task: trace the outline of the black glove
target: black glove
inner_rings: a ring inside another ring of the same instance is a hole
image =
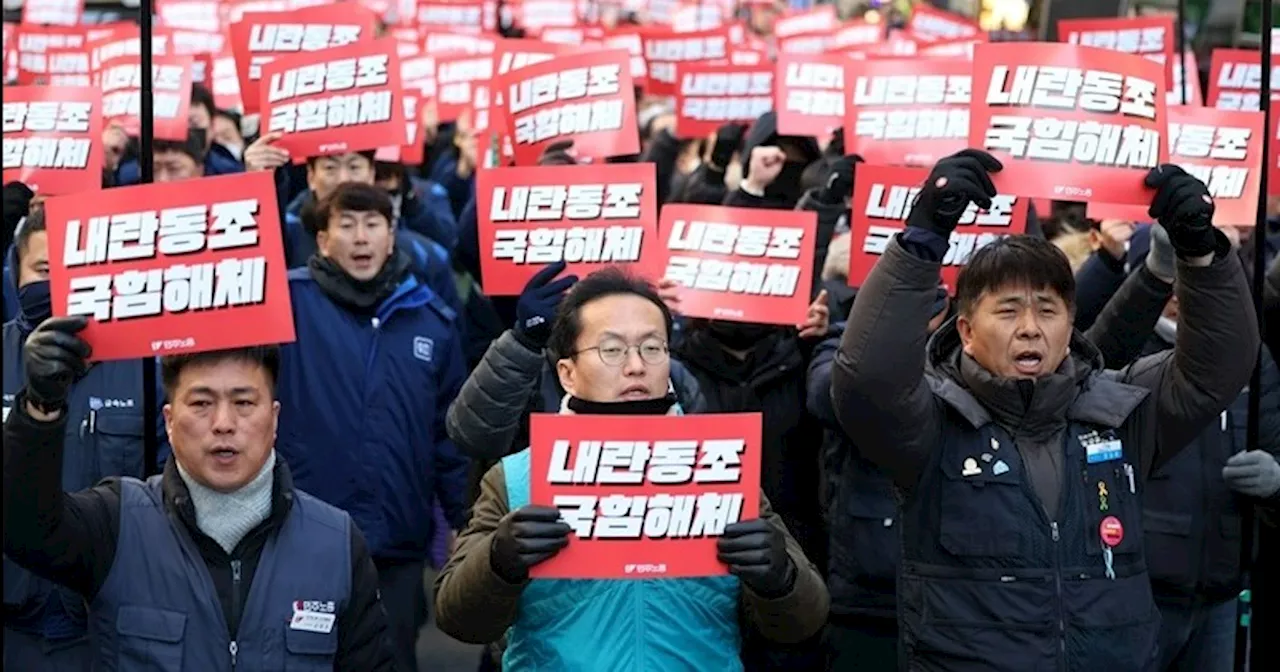
[[[737,576],[755,593],[766,598],[777,598],[790,592],[795,584],[797,568],[786,551],[785,535],[780,528],[761,518],[731,524],[725,527],[724,535],[717,540],[717,558],[728,566],[730,573]]]
[[[521,583],[527,580],[530,568],[554,556],[568,544],[568,537],[572,528],[560,520],[560,511],[553,507],[529,505],[508,513],[499,523],[493,535],[490,551],[490,564],[493,571],[508,583]]]
[[[933,167],[918,196],[907,219],[907,226],[930,230],[948,239],[971,202],[977,203],[981,208],[990,208],[992,199],[997,193],[988,173],[1001,171],[1003,165],[989,153],[974,149],[966,149],[942,159]]]
[[[739,151],[747,128],[741,124],[731,123],[723,125],[717,130],[715,142],[712,149],[710,159],[711,163],[721,172],[726,169],[734,153]]]
[[[517,300],[515,334],[526,346],[533,350],[541,350],[545,347],[550,335],[557,309],[569,288],[579,280],[575,274],[552,281],[555,277],[565,270],[566,266],[565,262],[561,261],[543,268],[529,280]]]
[[[65,404],[68,391],[72,383],[86,371],[91,348],[78,334],[88,323],[88,318],[84,316],[68,317],[51,317],[40,324],[27,338],[23,347],[23,361],[27,398],[36,408],[47,412],[62,408]]]
[[[1164,164],[1151,170],[1145,178],[1146,187],[1157,189],[1148,213],[1165,228],[1174,249],[1181,257],[1188,258],[1200,257],[1213,253],[1218,247],[1218,235],[1211,222],[1216,208],[1205,184],[1178,166],[1170,164]]]
[[[861,156],[854,154],[836,159],[830,166],[825,186],[819,195],[819,199],[822,203],[830,205],[844,204],[845,200],[851,198],[854,179],[854,168],[856,164],[864,161]]]

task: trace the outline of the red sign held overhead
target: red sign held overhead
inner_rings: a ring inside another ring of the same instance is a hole
[[[662,208],[660,230],[666,256],[664,277],[680,284],[681,313],[687,316],[738,322],[792,325],[803,323],[811,298],[816,230],[816,213],[809,211],[790,211],[679,204],[668,204]]]
[[[185,182],[106,189],[88,200],[76,194],[50,199],[45,205],[50,221],[66,225],[49,227],[49,258],[52,301],[55,315],[86,315],[92,318],[82,336],[92,345],[94,361],[144,357],[294,341],[294,332],[274,183],[270,172],[254,172]]]
[[[1216,49],[1212,52],[1208,92],[1206,105],[1217,109],[1240,110],[1260,110],[1261,70],[1261,56],[1259,51],[1232,49]],[[1280,56],[1273,54],[1271,62],[1271,82],[1280,82]],[[1280,90],[1273,89],[1270,100],[1274,103],[1280,99]]]
[[[3,182],[20,181],[39,194],[52,195],[97,191],[101,189],[103,154],[102,143],[102,93],[95,87],[5,87],[3,107]]]
[[[168,140],[185,141],[188,135],[192,67],[192,56],[152,56],[153,133],[155,138]],[[111,59],[97,73],[103,96],[103,116],[107,124],[119,124],[129,135],[136,135],[140,127],[142,76],[141,59],[132,55]]]
[[[490,104],[488,86],[494,75],[494,57],[490,55],[465,55],[453,57],[440,57],[436,59],[436,79],[438,114],[441,122],[455,121],[467,109],[481,109],[485,111],[484,119],[472,119],[472,129],[488,129],[487,110]]]
[[[22,20],[23,24],[74,26],[78,25],[84,12],[84,0],[27,0],[23,4],[23,11]]]
[[[777,114],[777,130],[780,135],[810,136],[821,137],[842,125],[845,117],[845,74],[849,59],[841,54],[827,55],[779,55],[774,81],[775,94],[773,107]]]
[[[862,155],[868,162],[886,164],[930,165],[968,145],[972,80],[970,63],[955,59],[858,60],[847,64],[845,78],[850,93],[844,121],[846,152]]]
[[[678,89],[676,67],[679,62],[727,59],[730,49],[729,28],[723,27],[710,30],[682,33],[666,30],[652,30],[643,34],[644,52],[649,71],[647,94],[658,96],[676,95]]]
[[[970,146],[990,151],[1003,162],[1004,170],[992,176],[998,190],[1030,197],[1140,205],[1149,203],[1151,193],[1143,184],[1148,171],[1168,159],[1165,137],[1167,124],[1164,67],[1142,57],[1075,45],[1001,43],[978,45],[974,61],[974,99],[970,122]]]
[[[677,63],[678,87],[675,98],[676,114],[676,135],[682,138],[702,138],[726,123],[751,124],[763,114],[773,109],[774,66],[768,62],[753,66],[729,65],[714,65],[703,63]]]
[[[263,66],[260,93],[264,132],[284,132],[284,137],[275,144],[289,151],[295,162],[302,162],[311,156],[338,154],[404,144],[406,140],[403,100],[405,93],[400,84],[400,67],[394,40],[383,39],[338,48],[275,59]]]
[[[1169,76],[1169,82],[1174,80],[1174,43],[1176,35],[1173,15],[1168,15],[1152,16],[1104,18],[1100,19],[1065,19],[1058,22],[1058,35],[1061,42],[1110,50],[1142,56],[1162,64],[1167,64],[1166,72]]]
[[[698,577],[727,574],[727,567],[717,559],[716,544],[728,524],[759,518],[762,420],[759,413],[645,417],[641,423],[632,416],[565,415],[534,414],[530,422],[530,502],[558,508],[574,532],[567,547],[552,558],[530,569],[534,578],[617,579]]]
[[[905,220],[930,169],[924,168],[861,164],[857,167],[851,209],[851,227],[849,285],[860,287],[894,236],[905,229]],[[1004,236],[1025,232],[1029,200],[1003,192],[994,198],[990,209],[984,211],[971,203],[950,238],[950,247],[944,258],[941,273],[942,281],[953,293],[960,270],[978,249]]]
[[[638,273],[651,276],[660,259],[657,237],[657,208],[654,167],[648,163],[502,168],[478,170],[476,192],[481,265],[487,295],[518,295],[528,280],[544,266],[565,260],[569,273],[583,276],[607,266],[629,266]]]

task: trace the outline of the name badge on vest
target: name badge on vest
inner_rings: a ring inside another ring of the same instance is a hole
[[[1096,431],[1080,436],[1079,438],[1086,451],[1086,459],[1088,464],[1093,464],[1117,460],[1123,458],[1123,450],[1122,443],[1109,432],[1107,436],[1100,436]]]
[[[336,621],[336,616],[333,602],[295,601],[293,615],[290,621],[290,629],[327,634],[331,632]]]

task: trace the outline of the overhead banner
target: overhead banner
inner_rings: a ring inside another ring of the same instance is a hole
[[[813,211],[755,209],[683,204],[666,204],[662,209],[659,229],[665,257],[663,278],[679,283],[681,314],[690,317],[739,322],[790,325],[804,323],[811,300],[817,219]]]
[[[49,262],[54,315],[86,315],[92,319],[81,336],[93,347],[93,361],[159,356],[291,341],[295,338],[274,181],[271,172],[251,172],[176,183],[152,184],[105,190],[90,198],[72,194],[47,200],[45,206],[49,220],[63,225],[49,227]]]
[[[259,95],[262,66],[277,57],[344,46],[374,39],[377,18],[370,10],[358,5],[346,3],[311,7],[290,11],[249,13],[230,25],[230,43],[236,61],[240,92],[245,114],[260,113]]]
[[[1215,206],[1214,223],[1219,226],[1250,226],[1256,219],[1261,170],[1264,164],[1262,153],[1263,114],[1259,112],[1179,107],[1171,109],[1168,128],[1169,161],[1180,166],[1206,184]],[[1091,201],[1088,205],[1088,216],[1093,219],[1122,219],[1130,221],[1146,221],[1150,219],[1147,205],[1119,206]]]
[[[1150,203],[1151,193],[1143,184],[1148,171],[1168,159],[1165,135],[1167,125],[1164,66],[1138,56],[1067,44],[994,43],[977,46],[974,62],[974,100],[970,121],[969,146],[989,151],[1003,162],[1004,170],[991,176],[998,190],[1027,197],[1137,205]]]
[[[185,141],[188,136],[192,67],[192,56],[152,56],[153,133],[155,138],[168,140]],[[134,56],[125,56],[108,60],[97,74],[102,92],[103,117],[107,124],[119,124],[129,135],[138,135],[140,128],[142,80],[141,58]]]
[[[762,420],[761,413],[654,416],[637,423],[636,416],[538,414],[530,418],[530,502],[558,508],[573,532],[568,545],[555,556],[530,568],[532,578],[601,579],[675,578],[726,575],[727,567],[717,559],[717,541],[729,524],[759,518]]]
[[[1148,16],[1087,19],[1063,19],[1058,22],[1058,35],[1061,42],[1116,51],[1141,56],[1167,66],[1168,81],[1173,81],[1176,31],[1174,14]]]
[[[703,138],[726,123],[740,123],[749,125],[763,114],[773,109],[773,93],[774,65],[767,62],[756,66],[718,65],[703,63],[676,63],[678,83],[675,99],[676,115],[676,136],[682,138]]]
[[[916,59],[905,60],[872,60],[847,62],[845,76],[849,98],[845,110],[844,129],[846,152],[860,155],[869,162],[887,164],[932,165],[938,160],[968,146],[973,65],[958,59]]]
[[[722,27],[716,29],[684,33],[665,30],[653,30],[643,33],[644,52],[648,67],[648,85],[645,93],[655,96],[666,96],[675,95],[678,87],[676,69],[677,64],[690,61],[701,61],[727,59],[730,48],[729,29]]]
[[[849,59],[841,54],[825,55],[780,55],[777,62],[774,83],[775,93],[773,107],[776,112],[778,134],[785,135],[823,137],[843,124],[845,112],[844,76]]]
[[[851,228],[849,286],[860,287],[894,236],[904,230],[906,219],[924,182],[928,177],[930,168],[874,165],[865,163],[857,165],[851,207]],[[941,279],[953,296],[960,270],[977,250],[1004,236],[1025,233],[1029,199],[1002,192],[993,198],[991,209],[982,210],[971,202],[950,239],[950,246],[942,261]]]
[[[578,157],[601,159],[608,157],[638,154],[640,149],[633,87],[630,76],[629,54],[621,49],[564,56],[518,69],[497,77],[497,88],[505,94],[504,115],[513,144],[516,165],[534,165],[549,145],[571,139],[575,153]]]
[[[493,296],[518,296],[529,279],[545,266],[564,261],[570,274],[582,276],[608,266],[626,266],[640,275],[653,275],[661,256],[656,238],[658,211],[653,163],[621,163],[617,164],[496,168],[477,171],[476,198],[482,275],[486,294]]]
[[[263,66],[259,97],[266,133],[281,131],[285,135],[274,145],[288,150],[295,163],[300,163],[312,156],[331,155],[405,144],[406,136],[403,102],[405,92],[400,83],[400,65],[394,40],[382,39],[322,51],[278,58]]]
[[[3,183],[22,182],[37,194],[48,195],[94,192],[102,188],[102,93],[94,87],[5,87],[3,106]]]

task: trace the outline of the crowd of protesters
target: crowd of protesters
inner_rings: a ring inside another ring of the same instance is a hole
[[[473,670],[1003,670],[1232,671],[1248,548],[1262,544],[1255,581],[1261,614],[1280,510],[1280,225],[1214,227],[1214,200],[1204,182],[1169,163],[1149,171],[1149,221],[1089,220],[1083,203],[1060,201],[1028,218],[1027,232],[980,248],[951,288],[939,276],[950,238],[969,204],[990,208],[1001,161],[973,148],[934,163],[905,222],[865,281],[850,287],[850,201],[863,159],[847,151],[841,131],[824,140],[779,134],[775,112],[696,140],[675,136],[676,113],[665,99],[637,97],[641,153],[609,161],[653,163],[660,202],[816,212],[817,238],[806,320],[787,326],[682,316],[679,286],[612,267],[580,277],[548,264],[514,297],[486,295],[475,181],[485,166],[470,119],[422,124],[423,163],[378,161],[373,150],[295,158],[278,145],[281,133],[247,134],[245,120],[193,85],[187,140],[153,143],[153,182],[189,186],[211,176],[263,171],[274,175],[296,341],[158,358],[159,390],[146,391],[137,360],[88,363],[87,318],[59,316],[51,297],[49,228],[42,196],[18,181],[4,185],[4,670],[419,670],[417,640],[428,620],[451,638],[485,647]],[[761,413],[760,515],[727,526],[715,546],[727,575],[676,579],[530,579],[530,571],[574,542],[560,511],[531,501],[530,424],[533,414],[669,416],[714,413]],[[139,183],[138,138],[105,129],[104,189]],[[783,3],[744,3],[745,26],[764,42]],[[1263,314],[1253,312],[1250,277],[1258,246],[1267,257]],[[1260,367],[1258,445],[1248,445],[1250,377]],[[539,166],[579,164],[571,144],[545,151]],[[143,435],[160,437],[158,461],[146,464]],[[157,399],[159,426],[145,426],[144,399]],[[1263,536],[1243,543],[1256,516]]]

